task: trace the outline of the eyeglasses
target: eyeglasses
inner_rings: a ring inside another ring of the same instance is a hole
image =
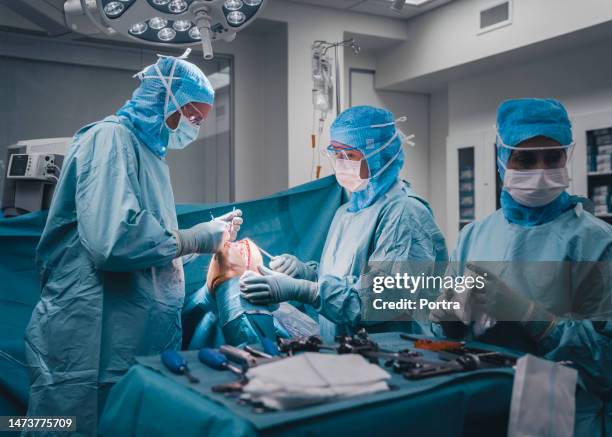
[[[182,114],[194,125],[199,126],[205,121],[206,117],[194,104],[190,102],[186,105],[184,105],[181,109]]]
[[[351,160],[357,161],[360,160],[364,157],[363,153],[355,147],[348,146],[338,143],[331,143],[325,150],[321,151],[322,154],[332,159]]]

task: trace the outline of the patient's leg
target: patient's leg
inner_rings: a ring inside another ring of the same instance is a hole
[[[276,342],[276,336],[273,318],[271,312],[274,308],[267,306],[254,305],[241,298],[241,293],[239,287],[239,277],[248,270],[258,273],[258,267],[264,263],[260,252],[256,245],[250,240],[242,240],[232,243],[227,243],[222,250],[213,257],[210,264],[207,277],[207,285],[216,302],[219,321],[227,344],[236,346],[261,342],[262,337]]]

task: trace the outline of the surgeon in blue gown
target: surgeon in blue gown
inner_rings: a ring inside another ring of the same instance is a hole
[[[499,173],[503,181],[501,208],[484,219],[475,222],[463,228],[449,265],[462,274],[466,268],[487,277],[484,290],[474,293],[471,307],[495,322],[483,326],[478,319],[454,323],[452,314],[445,310],[431,312],[431,319],[440,323],[447,335],[468,337],[529,352],[554,361],[572,361],[588,391],[578,390],[575,435],[601,436],[605,427],[607,435],[612,435],[612,408],[609,400],[612,393],[612,348],[611,297],[612,226],[584,210],[579,198],[569,195],[565,190],[569,185],[567,163],[573,142],[571,125],[567,112],[560,102],[547,99],[519,99],[504,102],[497,111],[497,159]]]
[[[184,297],[184,278],[181,256],[195,253],[213,253],[235,235],[241,222],[239,211],[207,223],[201,223],[190,229],[179,230],[166,155],[167,149],[181,149],[197,138],[199,125],[205,120],[214,100],[214,89],[200,69],[182,58],[163,57],[140,73],[141,83],[130,99],[116,114],[82,128],[75,135],[66,158],[44,230],[37,251],[37,263],[40,269],[42,288],[41,299],[34,310],[26,333],[26,354],[31,376],[31,387],[28,414],[38,416],[76,416],[77,435],[95,435],[98,416],[109,388],[132,365],[135,356],[157,354],[166,349],[178,349],[181,344],[181,313]]]
[[[434,269],[436,261],[443,265],[447,259],[447,251],[444,238],[435,221],[428,203],[414,192],[407,183],[400,179],[399,173],[404,164],[404,153],[401,147],[407,140],[397,127],[394,115],[387,110],[368,106],[356,106],[340,114],[331,126],[331,144],[327,150],[332,161],[338,183],[351,193],[350,200],[338,209],[328,232],[320,262],[304,262],[289,254],[280,255],[269,263],[273,271],[264,269],[265,276],[241,277],[241,289],[245,298],[254,303],[275,303],[285,301],[295,301],[310,305],[317,311],[322,335],[326,340],[333,340],[335,335],[352,333],[359,327],[366,326],[370,332],[396,330],[421,332],[422,326],[414,321],[400,322],[366,322],[363,317],[372,296],[371,283],[367,275],[388,273],[380,270],[385,262],[390,266],[396,263],[418,262]]]

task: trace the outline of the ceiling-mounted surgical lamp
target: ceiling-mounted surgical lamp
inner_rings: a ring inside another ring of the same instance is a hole
[[[66,0],[64,7],[66,22],[73,31],[86,34],[96,33],[91,24],[106,34],[112,35],[118,33],[147,44],[162,46],[172,46],[183,47],[202,44],[204,58],[208,60],[213,58],[212,41],[221,40],[232,41],[238,32],[253,22],[255,18],[261,11],[266,0]]]

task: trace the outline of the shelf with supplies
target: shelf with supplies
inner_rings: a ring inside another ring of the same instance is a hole
[[[586,136],[586,148],[587,182],[588,198],[594,203],[594,212],[596,216],[608,222],[612,222],[612,119],[609,127],[588,130],[585,132]]]
[[[447,208],[447,218],[444,229],[448,246],[451,247],[455,245],[463,228],[477,220],[481,220],[496,210],[496,185],[497,171],[495,166],[496,156],[494,147],[496,135],[495,130],[491,128],[486,130],[459,133],[447,137],[447,157],[446,164],[447,176],[446,180],[447,192],[446,200]]]
[[[589,171],[587,174],[587,176],[612,176],[612,171]]]
[[[459,200],[459,230],[475,219],[475,189],[474,185],[475,181],[474,147],[466,147],[458,150]]]

